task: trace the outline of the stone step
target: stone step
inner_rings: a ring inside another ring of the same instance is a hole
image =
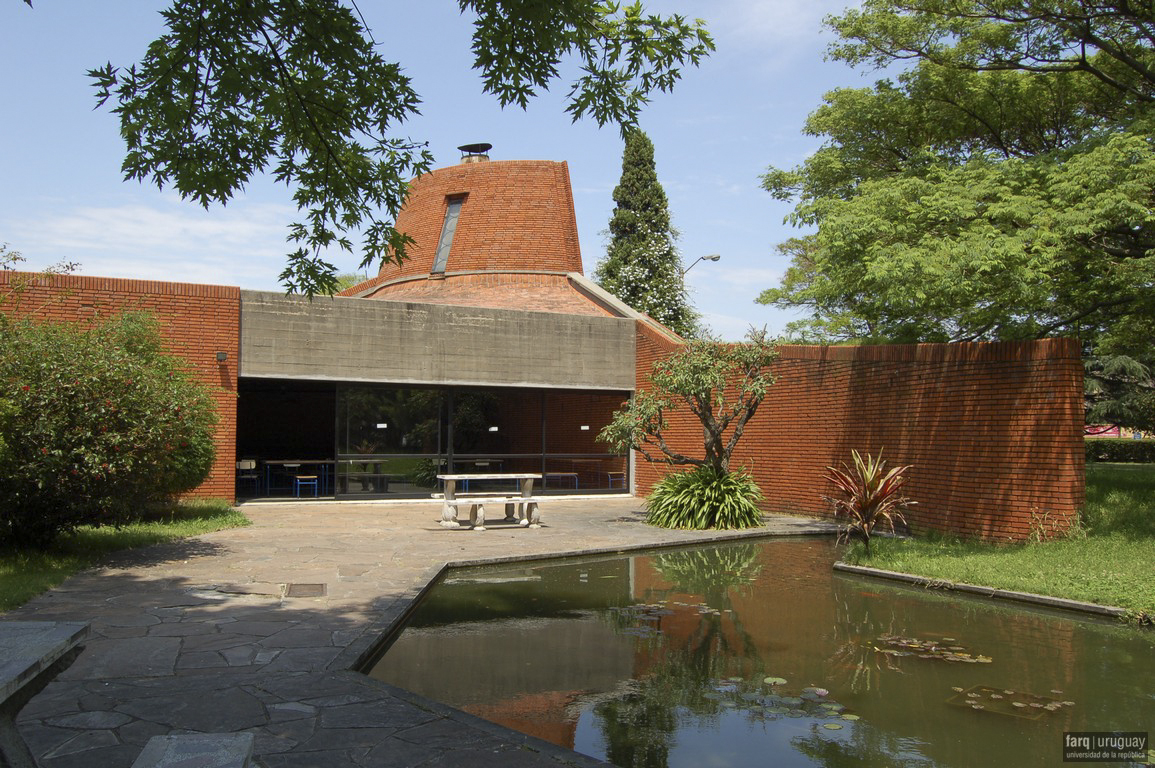
[[[187,733],[156,736],[151,738],[133,764],[132,768],[212,768],[248,768],[251,764],[255,736],[250,733]]]

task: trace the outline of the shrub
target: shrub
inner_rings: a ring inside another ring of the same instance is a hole
[[[721,472],[707,465],[685,472],[669,474],[657,484],[646,501],[647,522],[658,527],[688,529],[730,529],[754,527],[762,524],[762,514],[757,505],[762,499],[760,488],[746,472]]]
[[[1097,461],[1110,462],[1143,463],[1155,463],[1155,440],[1151,439],[1138,440],[1118,438],[1085,438],[1086,462],[1093,462]]]
[[[0,319],[0,385],[0,541],[40,547],[80,525],[118,525],[138,518],[152,504],[198,486],[207,476],[212,464],[214,411],[208,391],[185,373],[179,360],[163,353],[156,322],[146,314],[130,313],[87,330],[71,325]]]
[[[902,509],[915,503],[898,493],[906,480],[905,473],[911,466],[896,467],[887,472],[880,454],[877,460],[867,454],[865,458],[856,451],[852,451],[853,469],[844,464],[842,469],[828,467],[826,478],[833,483],[842,497],[823,497],[833,504],[835,518],[846,518],[845,526],[839,537],[843,542],[855,537],[863,539],[866,555],[870,555],[870,538],[877,526],[885,522],[894,532],[896,520],[906,523],[901,513]]]

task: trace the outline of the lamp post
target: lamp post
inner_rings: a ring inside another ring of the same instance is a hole
[[[707,261],[716,262],[720,260],[721,256],[720,254],[711,254],[709,255],[701,256],[699,257],[687,267],[681,271],[680,275],[684,277],[687,272],[700,261],[706,260]]]

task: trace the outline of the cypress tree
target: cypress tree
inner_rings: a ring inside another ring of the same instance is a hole
[[[698,332],[698,315],[690,305],[682,274],[681,261],[676,245],[677,231],[672,227],[666,195],[657,177],[653,144],[643,131],[635,129],[626,135],[621,178],[613,193],[615,208],[608,227],[609,241],[606,255],[595,269],[594,278],[598,284],[633,308],[650,316],[683,336],[692,337]]]

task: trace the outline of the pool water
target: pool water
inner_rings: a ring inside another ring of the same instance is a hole
[[[368,671],[371,676],[535,736],[627,768],[765,766],[1011,766],[1062,765],[1064,731],[1155,731],[1155,632],[1140,629],[833,573],[836,547],[829,539],[766,539],[706,547],[456,570],[434,588],[402,631]]]

